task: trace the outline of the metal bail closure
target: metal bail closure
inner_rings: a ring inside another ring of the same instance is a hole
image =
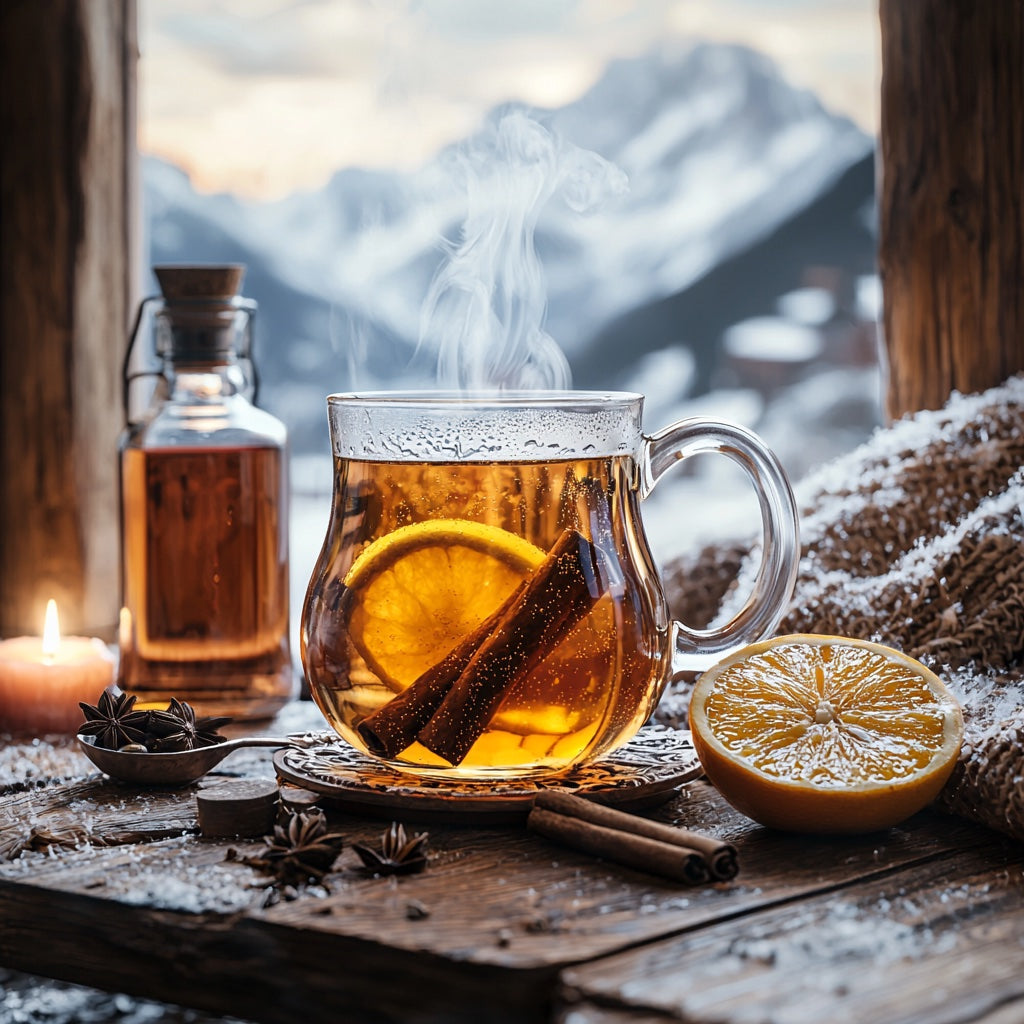
[[[258,379],[251,355],[252,322],[257,308],[256,302],[239,295],[246,269],[245,264],[203,265],[155,265],[153,271],[160,285],[161,294],[148,297],[141,302],[132,329],[122,369],[125,423],[130,426],[149,402],[138,397],[147,393],[135,387],[141,382],[157,380],[165,376],[161,360],[192,361],[200,363],[220,363],[232,356],[238,360],[244,376],[246,397],[255,403],[258,390]],[[142,344],[143,326],[148,310],[155,325],[154,338],[147,344]]]

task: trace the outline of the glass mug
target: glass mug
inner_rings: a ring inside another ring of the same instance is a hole
[[[730,650],[761,638],[777,625],[794,586],[799,551],[797,513],[792,491],[778,460],[755,435],[738,426],[709,420],[685,419],[650,437],[641,432],[643,397],[637,393],[541,392],[387,392],[329,395],[328,408],[334,463],[333,503],[326,538],[309,583],[301,620],[302,659],[313,698],[334,729],[349,743],[401,770],[438,777],[507,779],[554,773],[599,758],[629,740],[648,718],[673,674],[705,667]],[[672,619],[641,523],[640,504],[668,468],[693,454],[721,452],[742,466],[757,490],[763,521],[762,561],[751,594],[737,616],[722,626],[698,631]]]

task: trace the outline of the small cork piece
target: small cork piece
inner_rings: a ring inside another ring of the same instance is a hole
[[[283,785],[280,791],[281,802],[287,810],[294,812],[304,812],[317,807],[320,800],[320,795],[297,786],[289,785]]]
[[[201,790],[196,798],[199,825],[202,835],[210,837],[250,837],[263,835],[272,831],[275,820],[279,792],[277,784],[270,780],[234,780],[217,784]]]

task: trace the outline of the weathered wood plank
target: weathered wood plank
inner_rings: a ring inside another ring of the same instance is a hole
[[[277,926],[236,915],[196,916],[73,895],[61,901],[60,914],[40,923],[37,903],[26,886],[16,886],[5,891],[3,940],[4,958],[13,966],[34,972],[33,957],[23,954],[27,943],[40,943],[60,951],[62,978],[254,1020],[274,1022],[399,1021],[480,1021],[480,1007],[487,1007],[487,1019],[495,1022],[541,1020],[554,985],[551,971],[520,972],[515,987],[508,986],[498,970],[470,964],[455,964],[428,951],[379,950],[376,956],[368,954],[369,944],[342,937]]]
[[[677,1016],[656,1010],[618,1007],[608,1007],[591,1004],[572,1007],[561,1007],[558,1013],[558,1024],[671,1024],[680,1020]],[[1024,1019],[1024,1000],[1012,999],[1006,1003],[971,1019],[970,1024],[1020,1024]],[[748,1022],[756,1020],[754,1015],[746,1015],[743,1019]],[[932,1023],[925,1018],[927,1024]]]
[[[71,744],[52,746],[44,744],[37,747],[18,746],[26,752],[24,771],[19,773],[5,771],[4,761],[18,758],[0,757],[0,862],[12,859],[23,849],[88,845],[113,846],[144,842],[198,831],[195,795],[201,788],[232,778],[260,776],[273,779],[269,751],[240,751],[235,760],[205,777],[198,784],[182,789],[139,790],[106,778]],[[39,777],[39,767],[53,774],[49,783]],[[6,783],[6,792],[3,782],[5,776],[19,775]]]
[[[116,621],[118,581],[116,442],[121,425],[119,370],[133,298],[132,167],[135,160],[134,127],[127,114],[134,109],[134,0],[40,0],[0,5],[0,124],[5,142],[0,203],[3,237],[0,309],[0,523],[0,635],[40,632],[46,598],[57,598],[66,632],[112,633]]]
[[[736,882],[689,889],[557,847],[522,830],[484,830],[434,826],[431,830],[429,872],[384,886],[354,871],[358,859],[347,853],[330,879],[334,894],[321,906],[302,899],[259,912],[282,924],[386,941],[390,946],[429,947],[443,955],[518,969],[564,961],[567,943],[577,960],[606,954],[630,942],[646,941],[721,918],[884,874],[895,867],[927,861],[943,852],[989,843],[988,833],[937,815],[922,815],[906,827],[877,835],[842,840],[782,835],[755,826],[728,807],[710,786],[695,783],[688,795],[663,810],[662,819],[687,823],[736,843],[742,868]],[[30,855],[0,867],[0,879],[18,880],[30,871],[41,905],[48,907],[55,892],[92,892],[97,878],[106,876],[103,899],[133,899],[141,875],[164,876],[180,890],[192,865],[222,862],[228,845],[253,854],[260,844],[215,842],[190,838],[170,860],[165,843],[140,843],[126,852],[102,847],[52,856]],[[89,820],[99,844],[195,830],[194,790],[145,796],[120,808],[121,790],[95,781],[66,787],[53,803]],[[381,824],[331,813],[332,826],[359,842],[375,841]],[[198,911],[217,910],[224,896],[196,890],[185,905]],[[428,909],[430,918],[410,924],[405,917],[406,904],[413,898]],[[227,865],[225,873],[247,885],[259,877],[243,865]],[[68,824],[63,812],[34,814],[43,827]],[[35,807],[39,797],[32,792],[14,798],[20,806]],[[474,894],[471,907],[462,896],[468,889]],[[126,856],[136,871],[122,871]],[[256,914],[259,900],[248,901]]]
[[[884,331],[888,362],[886,411],[893,419],[913,410],[940,408],[954,388],[968,394],[994,386],[1024,368],[1024,167],[1024,3],[976,3],[965,0],[881,0],[880,9],[882,53],[880,215],[879,261],[884,293]]]
[[[926,812],[900,828],[866,837],[839,839],[788,836],[763,830],[729,808],[710,786],[697,782],[652,816],[727,838],[738,846],[742,872],[734,883],[704,888],[684,888],[557,847],[521,828],[430,827],[431,864],[425,874],[397,879],[365,878],[350,847],[327,878],[331,891],[307,890],[296,899],[270,903],[267,877],[225,856],[232,846],[244,855],[259,851],[260,842],[208,840],[196,835],[195,789],[141,792],[103,780],[72,746],[2,751],[12,786],[0,799],[0,837],[24,840],[32,829],[68,834],[75,845],[25,853],[0,865],[0,965],[258,1020],[431,1020],[478,1020],[482,1005],[492,1020],[547,1020],[562,969],[638,947],[706,933],[777,910],[784,918],[826,894],[853,893],[906,871],[928,872],[933,864],[1002,847],[993,834],[948,817]],[[212,776],[268,777],[273,773],[266,750],[235,754]],[[330,811],[331,824],[352,841],[377,842],[383,823]],[[662,1010],[612,1003],[603,1010],[634,1022]],[[295,709],[273,729],[285,733],[307,728],[306,708]],[[58,777],[78,773],[72,781],[35,785],[42,770]],[[269,966],[254,982],[253,960]],[[86,822],[85,836],[72,832]]]
[[[0,938],[0,962],[19,969],[261,1020],[326,1019],[346,1008],[379,1020],[475,1019],[481,1005],[500,1007],[508,1020],[541,1019],[563,967],[742,915],[888,875],[899,865],[928,865],[941,851],[986,847],[989,834],[938,815],[922,815],[906,828],[855,840],[820,840],[785,836],[757,828],[726,807],[710,786],[694,785],[689,798],[665,808],[661,816],[671,821],[684,817],[737,842],[744,871],[737,883],[698,889],[682,888],[557,848],[521,830],[431,829],[432,862],[426,874],[400,879],[369,879],[358,873],[350,850],[328,879],[332,892],[263,907],[266,881],[249,867],[224,860],[228,845],[250,854],[259,844],[230,844],[190,837],[121,846],[29,854],[0,867],[0,912],[7,926]],[[339,816],[333,823],[358,841],[375,839],[381,824]],[[154,829],[166,814],[186,820],[191,795],[182,792],[177,813],[170,802],[154,818]],[[276,967],[255,985],[249,984],[253,957]],[[72,787],[76,806],[87,797],[88,785]],[[410,921],[412,902],[429,916]],[[150,968],[155,958],[162,964],[157,978]],[[404,992],[421,991],[413,1006]]]
[[[747,824],[708,787],[700,786],[692,800],[718,816],[719,827],[701,826],[709,833],[726,836],[738,846],[743,871],[734,883],[694,888],[681,887],[565,850],[519,832],[469,833],[463,830],[431,831],[435,859],[428,874],[402,883],[402,900],[379,886],[362,890],[344,906],[339,920],[317,924],[353,934],[380,935],[392,946],[428,946],[449,956],[502,965],[512,969],[604,956],[625,946],[834,887],[857,883],[899,865],[927,860],[942,850],[988,840],[970,828],[963,830],[946,819],[922,819],[913,828],[886,836],[840,842],[779,835]],[[411,927],[403,920],[405,897],[415,898],[432,912],[430,918]],[[287,919],[302,928],[304,911],[298,904],[282,904],[269,911],[276,921]],[[472,904],[468,907],[462,893],[472,891]]]
[[[124,788],[110,782],[96,779],[59,786],[31,789],[10,795],[0,803],[0,861],[14,859],[24,850],[50,848],[61,849],[89,845],[99,847],[127,845],[180,835],[197,829],[194,798],[188,799],[173,791],[157,791],[147,794],[126,794]]]
[[[995,840],[990,847],[955,853],[848,888],[717,924],[564,973],[563,1024],[609,1024],[613,1021],[771,1022],[790,1024],[883,1020],[890,1024],[940,1024],[970,1020],[993,1020],[1024,1005],[1024,853],[1019,846]]]

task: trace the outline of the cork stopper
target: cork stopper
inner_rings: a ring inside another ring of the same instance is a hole
[[[170,329],[158,335],[158,352],[179,360],[186,359],[211,362],[223,361],[230,353],[239,351],[239,333],[255,305],[247,302],[238,295],[246,269],[244,264],[155,265],[153,269],[165,300],[158,317]]]
[[[215,302],[219,300],[226,303],[239,294],[246,269],[245,264],[228,264],[224,265],[160,265],[152,267],[163,295],[169,303],[196,301]]]

